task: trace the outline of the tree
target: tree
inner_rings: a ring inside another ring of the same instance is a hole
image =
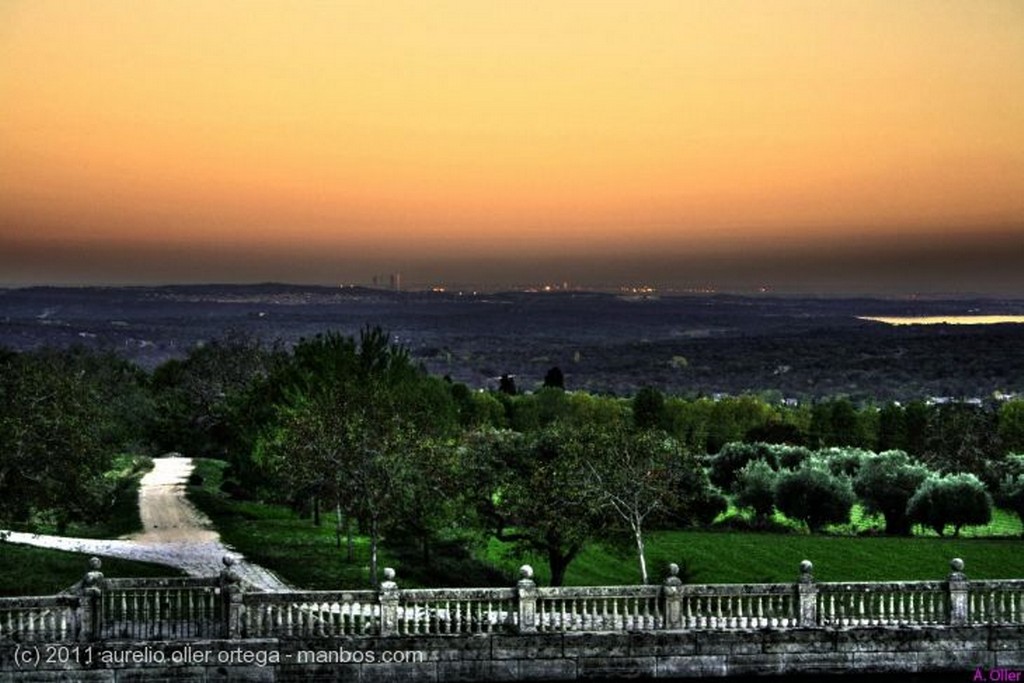
[[[566,569],[587,543],[595,538],[606,525],[607,518],[588,485],[591,475],[583,446],[584,432],[561,424],[554,425],[526,434],[507,431],[493,431],[467,435],[466,450],[469,463],[464,469],[473,476],[477,512],[492,534],[500,540],[515,543],[521,551],[540,553],[547,558],[553,586],[563,585]]]
[[[279,389],[284,383],[276,376],[286,356],[279,347],[265,348],[257,338],[236,332],[228,332],[225,336],[193,348],[185,359],[167,361],[153,372],[150,384],[156,407],[156,416],[151,427],[152,437],[162,451],[183,451],[193,455],[227,459],[235,465],[236,473],[248,474],[248,458],[260,427],[272,417],[274,402],[280,398]]]
[[[864,438],[862,426],[856,409],[848,399],[841,398],[816,404],[812,410],[809,440],[812,446],[822,447],[829,446],[863,446]]]
[[[736,496],[736,504],[740,507],[749,508],[754,511],[756,524],[764,527],[775,508],[774,492],[777,476],[776,471],[772,469],[768,463],[762,460],[751,460],[737,474],[734,489]]]
[[[850,478],[855,478],[865,460],[876,455],[873,452],[858,448],[848,447],[833,447],[817,451],[817,457],[823,460],[834,475],[843,475]]]
[[[113,455],[137,436],[133,429],[126,430],[116,410],[121,405],[117,395],[132,396],[138,391],[137,376],[124,363],[108,355],[74,349],[61,352],[47,350],[23,354],[3,354],[0,358],[0,523],[27,522],[33,514],[47,513],[56,521],[59,533],[63,533],[72,520],[94,521],[103,515],[111,503],[112,484],[102,476],[110,467]]]
[[[1003,446],[1007,451],[1020,453],[1024,451],[1024,400],[1017,399],[1003,403],[999,409],[998,418],[998,432]]]
[[[909,536],[912,524],[907,516],[907,504],[918,488],[930,474],[929,470],[921,464],[914,462],[904,451],[890,450],[864,459],[853,481],[854,489],[869,513],[884,515],[887,534]]]
[[[991,521],[992,509],[992,500],[981,481],[973,474],[961,473],[940,476],[932,475],[924,481],[908,502],[907,515],[912,522],[922,524],[936,531],[937,535],[942,536],[947,525],[954,525],[954,536],[958,536],[962,526],[987,524]]]
[[[797,519],[805,522],[812,533],[819,532],[826,524],[849,522],[850,511],[855,500],[854,492],[847,477],[833,475],[821,461],[810,461],[796,471],[780,473],[775,492],[775,504],[778,509],[790,518]]]
[[[657,389],[646,385],[638,391],[632,402],[634,426],[638,429],[660,429],[665,421],[665,402],[664,395]]]
[[[879,424],[876,448],[880,452],[896,449],[905,449],[907,440],[906,422],[903,409],[897,404],[889,402],[879,410]]]
[[[929,415],[924,451],[919,458],[932,468],[941,472],[967,472],[981,474],[985,460],[998,458],[1003,455],[998,434],[997,413],[985,408],[964,403],[949,403],[932,406]]]
[[[333,498],[339,509],[363,521],[370,535],[370,582],[377,583],[379,543],[391,525],[421,523],[424,517],[410,518],[410,510],[420,510],[425,498],[442,495],[441,489],[419,486],[424,480],[431,481],[427,459],[434,440],[450,433],[456,423],[454,403],[447,385],[412,365],[406,350],[390,345],[386,334],[378,328],[364,330],[358,342],[332,333],[299,343],[295,350],[276,420],[259,441],[258,456],[268,469],[293,495],[304,493]]]
[[[517,388],[515,383],[514,376],[506,373],[501,376],[499,380],[499,392],[512,396],[517,394]]]
[[[1002,507],[1013,511],[1024,524],[1024,454],[1009,454],[1004,460],[999,463],[995,501]]]
[[[548,370],[545,376],[543,386],[545,387],[565,390],[564,375],[560,367],[556,366]]]
[[[711,458],[710,476],[713,483],[723,489],[732,489],[736,480],[737,472],[750,462],[756,460],[764,460],[773,470],[779,467],[777,452],[769,444],[755,443],[733,442],[723,446],[719,453]]]
[[[637,431],[618,429],[601,429],[593,431],[586,442],[586,461],[590,474],[589,487],[602,505],[612,510],[618,521],[625,524],[635,544],[642,584],[649,582],[645,550],[645,526],[651,516],[670,507],[672,498],[678,494],[678,484],[681,472],[679,466],[682,456],[678,443],[663,432],[651,430]]]

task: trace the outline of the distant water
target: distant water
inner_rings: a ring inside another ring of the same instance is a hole
[[[859,316],[858,319],[875,321],[893,325],[925,325],[944,324],[967,325],[1002,324],[1009,323],[1024,324],[1024,315],[968,315],[964,316],[901,316],[883,317]]]

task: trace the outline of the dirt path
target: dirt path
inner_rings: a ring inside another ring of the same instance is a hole
[[[217,574],[223,567],[222,560],[226,554],[236,558],[235,570],[252,585],[264,590],[288,590],[289,586],[269,570],[244,560],[242,556],[222,544],[209,519],[194,507],[185,497],[185,483],[194,466],[193,459],[173,455],[154,459],[154,468],[141,479],[139,503],[143,532],[117,540],[84,539],[11,532],[7,535],[7,541],[47,548],[157,563],[178,568],[193,576],[208,576]]]
[[[154,468],[141,479],[139,495],[139,508],[143,531],[127,538],[146,545],[173,543],[202,544],[219,542],[219,535],[213,530],[211,521],[185,498],[185,484],[194,467],[192,459],[173,455],[154,460]]]

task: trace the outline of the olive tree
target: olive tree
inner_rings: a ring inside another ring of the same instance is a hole
[[[907,503],[907,515],[911,522],[923,524],[942,536],[947,525],[954,526],[954,536],[958,536],[962,526],[983,525],[991,522],[992,510],[992,500],[981,481],[974,474],[960,473],[940,476],[934,475],[927,477]]]
[[[827,524],[848,522],[855,497],[849,478],[833,475],[821,461],[813,460],[806,463],[797,470],[781,472],[775,488],[775,504],[778,509],[790,518],[797,519],[805,522],[812,533],[820,531]]]
[[[760,460],[754,460],[746,464],[737,474],[734,488],[737,507],[753,509],[756,524],[764,527],[775,508],[775,500],[774,491],[778,475],[767,462]]]
[[[874,514],[882,514],[886,525],[885,529],[888,534],[908,536],[911,534],[911,522],[907,515],[907,503],[931,472],[926,467],[914,461],[903,451],[891,450],[863,459],[853,482],[854,489],[868,512]]]

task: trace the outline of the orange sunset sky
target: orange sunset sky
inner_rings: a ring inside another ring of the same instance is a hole
[[[782,291],[974,291],[1024,294],[1024,4],[1021,0],[461,1],[0,0],[0,286],[36,283],[131,283],[263,281],[322,283],[368,282],[372,275],[399,272],[410,286],[468,282],[483,286],[562,280],[585,286],[646,282],[663,287],[741,288],[765,284]]]

